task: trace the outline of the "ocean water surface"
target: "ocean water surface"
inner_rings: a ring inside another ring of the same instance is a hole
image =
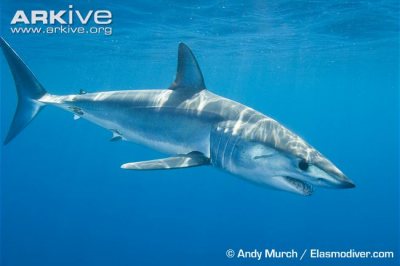
[[[75,121],[72,114],[52,107],[45,108],[31,124],[11,143],[1,147],[1,243],[1,265],[241,265],[397,265],[399,254],[399,1],[86,1],[16,1],[6,0],[1,2],[1,35],[17,52],[49,92],[60,95],[78,93],[80,89],[90,92],[126,89],[166,89],[175,77],[178,42],[185,42],[196,55],[208,89],[217,94],[240,102],[274,118],[301,136],[330,159],[358,186],[354,189],[340,190],[317,188],[312,196],[306,197],[260,187],[212,167],[199,167],[181,170],[136,172],[119,169],[122,163],[160,158],[166,155],[137,144],[126,142],[110,142],[110,132],[82,119]],[[105,9],[113,11],[112,34],[13,34],[10,30],[10,22],[16,10],[53,10],[68,9],[69,4],[82,11]],[[307,256],[303,259],[274,259],[258,261],[253,259],[227,258],[227,249],[263,250],[267,249],[304,251],[314,248],[325,250],[392,251],[395,259],[313,259]],[[17,102],[14,83],[5,58],[1,55],[1,138],[5,139]]]

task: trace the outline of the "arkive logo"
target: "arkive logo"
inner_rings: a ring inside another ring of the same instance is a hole
[[[33,34],[43,33],[46,34],[53,34],[57,33],[62,34],[71,34],[75,33],[80,34],[97,34],[112,35],[112,29],[110,25],[112,22],[113,17],[111,11],[103,9],[99,10],[95,10],[91,9],[87,11],[82,11],[75,9],[73,5],[69,4],[68,9],[56,10],[30,10],[32,11],[17,10],[12,18],[10,22],[11,27],[10,30],[13,33],[20,33],[24,34],[28,33]]]
[[[96,24],[102,25],[111,24],[112,22],[112,12],[108,10],[90,10],[87,12],[82,12],[78,10],[73,10],[73,5],[69,5],[69,10],[57,10],[59,11],[51,10],[31,10],[30,14],[27,15],[24,10],[17,10],[12,19],[11,22],[12,25],[19,23],[28,24],[35,24],[39,23],[52,25],[58,23],[63,25],[67,24],[71,25],[75,22],[85,25],[91,20]]]

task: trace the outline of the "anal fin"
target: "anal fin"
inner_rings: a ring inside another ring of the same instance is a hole
[[[163,170],[183,168],[193,167],[197,166],[206,165],[210,165],[210,159],[205,156],[200,152],[194,151],[187,154],[180,154],[175,156],[162,159],[153,160],[137,162],[127,163],[120,166],[124,169],[135,170]]]
[[[122,140],[126,140],[121,133],[117,130],[111,130],[112,132],[112,136],[110,140],[112,142],[114,142]]]

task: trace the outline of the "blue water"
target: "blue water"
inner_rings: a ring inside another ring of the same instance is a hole
[[[47,108],[10,144],[1,148],[1,265],[240,265],[397,265],[399,258],[399,1],[111,1],[16,1],[6,0],[1,2],[1,34],[21,56],[49,92],[56,94],[76,93],[81,89],[92,92],[104,90],[167,88],[175,75],[177,46],[181,40],[191,47],[200,64],[208,89],[218,94],[241,102],[273,117],[304,138],[339,166],[357,185],[356,189],[342,190],[316,189],[314,196],[306,197],[259,187],[211,167],[203,167],[170,171],[131,172],[120,169],[121,163],[158,158],[165,155],[139,145],[126,142],[109,142],[110,132],[81,119],[75,122],[70,113],[51,107]],[[113,13],[113,35],[11,34],[9,28],[11,19],[17,9],[66,9],[71,2],[79,10],[108,9]],[[395,259],[335,259],[318,260],[307,257],[302,261],[283,259],[257,261],[225,257],[225,251],[230,248],[236,251],[241,248],[248,250],[271,248],[301,252],[305,249],[339,250],[394,251]],[[5,138],[16,104],[16,95],[12,77],[5,60],[1,55],[1,139]]]

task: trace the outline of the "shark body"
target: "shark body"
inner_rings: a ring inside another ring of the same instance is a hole
[[[354,187],[353,182],[344,175],[337,167],[301,138],[273,119],[253,109],[234,101],[217,95],[207,90],[198,64],[191,50],[183,43],[179,44],[177,73],[174,83],[166,90],[135,90],[88,93],[82,91],[78,94],[61,96],[49,94],[19,57],[2,38],[0,43],[15,80],[19,99],[17,110],[5,142],[10,142],[37,114],[45,105],[53,105],[74,113],[75,118],[84,118],[112,132],[112,141],[123,140],[140,143],[173,156],[167,158],[149,161],[126,163],[120,166],[125,169],[140,170],[172,169],[207,165],[211,165],[256,183],[304,195],[311,195],[314,185],[338,188],[347,188]]]

